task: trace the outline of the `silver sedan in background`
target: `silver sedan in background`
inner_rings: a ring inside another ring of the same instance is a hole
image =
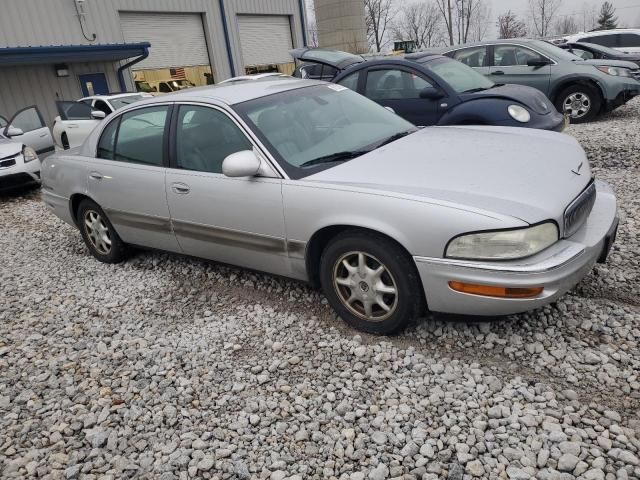
[[[428,310],[439,312],[476,315],[505,315],[541,306],[559,297],[590,271],[596,261],[604,261],[617,231],[616,199],[609,185],[593,179],[584,152],[573,138],[562,134],[526,129],[491,127],[435,127],[419,130],[388,110],[342,86],[307,80],[268,79],[195,89],[140,102],[110,115],[88,138],[79,151],[59,153],[45,160],[43,167],[44,200],[53,213],[79,229],[90,252],[100,261],[112,263],[124,260],[129,244],[201,257],[307,281],[322,288],[332,306],[351,326],[371,333],[391,333]]]

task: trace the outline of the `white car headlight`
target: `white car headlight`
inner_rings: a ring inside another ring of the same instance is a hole
[[[535,254],[545,249],[559,240],[559,233],[556,224],[552,222],[546,222],[535,226],[510,230],[490,231],[466,234],[457,237],[450,241],[446,249],[445,256],[451,258],[478,260],[509,260],[527,257]]]
[[[518,105],[510,105],[508,108],[508,112],[510,116],[518,122],[525,123],[529,122],[531,117],[529,111],[523,107]]]
[[[22,152],[24,163],[27,163],[35,160],[39,160],[37,154],[33,148],[26,146],[24,146]]]
[[[627,68],[621,67],[599,66],[595,67],[604,73],[614,76],[627,77],[631,77],[631,70]]]

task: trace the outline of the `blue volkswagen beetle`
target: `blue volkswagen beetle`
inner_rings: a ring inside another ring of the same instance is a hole
[[[400,116],[418,126],[445,125],[484,125],[524,127],[561,131],[566,127],[565,117],[557,111],[552,102],[540,91],[531,87],[511,84],[497,84],[461,62],[434,53],[417,53],[401,56],[366,58],[345,52],[318,48],[303,48],[290,51],[298,66],[293,75],[298,77],[326,80],[351,89],[391,109]]]

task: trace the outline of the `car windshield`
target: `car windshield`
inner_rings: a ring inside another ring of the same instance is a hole
[[[144,81],[137,81],[136,84],[137,90],[143,92],[150,93],[155,91],[148,82]]]
[[[585,42],[575,44],[575,48],[580,48],[581,44],[582,45],[598,52],[610,55],[617,56],[621,56],[625,54],[620,51],[607,47]]]
[[[538,50],[542,53],[548,55],[554,59],[557,60],[571,61],[574,62],[579,60],[582,61],[582,58],[570,52],[555,45],[553,45],[545,41],[538,40],[534,40],[524,45],[529,45],[534,48]]]
[[[110,102],[114,109],[118,110],[119,109],[130,104],[140,101],[144,98],[142,95],[132,95],[130,96],[114,98],[110,99]]]
[[[438,59],[426,62],[424,66],[446,81],[457,93],[471,92],[484,90],[492,88],[496,84],[470,67],[458,61],[447,58],[438,58]]]
[[[233,107],[253,129],[278,159],[291,178],[301,178],[322,169],[359,156],[416,130],[412,124],[372,101],[340,85],[326,84],[291,90],[238,104]]]

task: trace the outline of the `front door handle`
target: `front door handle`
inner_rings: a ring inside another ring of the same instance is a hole
[[[190,187],[187,185],[183,183],[173,183],[172,186],[172,190],[177,194],[188,194],[190,191]]]
[[[91,172],[89,175],[90,178],[96,180],[101,180],[103,179],[103,175],[101,173],[97,172]]]
[[[496,72],[491,72],[492,75],[503,75],[506,73],[503,71],[494,71]]]

